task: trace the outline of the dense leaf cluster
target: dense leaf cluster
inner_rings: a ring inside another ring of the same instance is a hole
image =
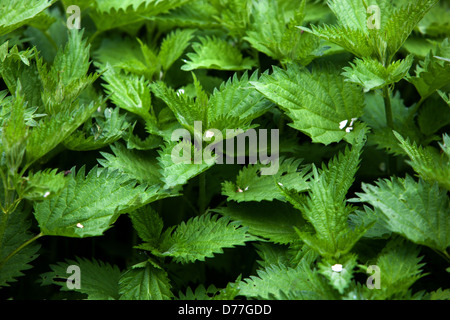
[[[211,0],[60,0],[0,0],[0,293],[3,298],[62,299],[438,299],[449,299],[450,227],[450,95],[450,7],[447,1],[429,0]],[[279,148],[258,144],[258,153],[276,153],[279,168],[272,176],[261,173],[268,163],[251,162],[251,150],[212,149],[214,156],[207,161],[174,162],[173,153],[181,147],[194,155],[208,146],[239,138],[247,129],[279,130]],[[69,5],[81,9],[81,29],[68,29]],[[68,286],[69,266],[80,267],[81,286]],[[172,141],[173,132],[181,129],[202,140]],[[243,159],[247,162],[218,162],[218,155]],[[378,271],[374,288],[367,280],[375,266]],[[201,133],[194,123],[202,122]],[[228,129],[236,133],[226,137]]]

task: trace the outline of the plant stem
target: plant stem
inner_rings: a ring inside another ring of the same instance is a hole
[[[204,172],[199,175],[199,213],[202,214],[205,212],[206,208],[206,176],[205,172]]]
[[[45,235],[41,232],[34,237],[28,240],[21,245],[8,255],[4,260],[0,262],[0,267],[2,267],[9,259],[15,255],[24,248],[41,237]]]
[[[394,128],[392,111],[392,107],[391,103],[390,94],[388,86],[385,86],[383,89],[383,93],[384,99],[385,109],[387,126],[391,129],[393,130]]]

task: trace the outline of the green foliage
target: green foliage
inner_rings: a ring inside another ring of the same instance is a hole
[[[288,66],[286,70],[275,68],[272,75],[264,75],[261,81],[251,83],[269,99],[281,107],[292,121],[289,125],[303,132],[312,138],[313,142],[327,144],[344,140],[353,143],[355,138],[362,129],[362,125],[354,120],[361,116],[364,104],[364,97],[361,91],[354,85],[347,82],[334,70],[327,68],[310,70],[295,64]],[[342,128],[343,121],[349,125]]]
[[[255,65],[255,61],[248,57],[243,57],[240,50],[225,40],[214,37],[201,37],[199,42],[193,44],[192,47],[196,53],[188,53],[187,55],[192,61],[185,61],[186,63],[181,70],[188,71],[199,69],[236,70],[246,70],[250,69]]]
[[[0,0],[0,297],[13,300],[44,299],[145,300],[450,300],[449,270],[450,156],[450,60],[448,3],[436,0],[258,0],[112,0]],[[81,29],[70,29],[69,19],[74,18],[68,7],[76,4],[81,10]]]

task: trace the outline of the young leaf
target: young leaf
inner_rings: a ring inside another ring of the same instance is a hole
[[[187,55],[192,61],[184,61],[187,63],[181,67],[183,71],[190,71],[196,69],[236,70],[234,71],[250,69],[255,65],[255,61],[248,57],[244,57],[238,48],[230,44],[228,41],[214,37],[201,37],[199,42],[194,43],[192,47],[196,53],[188,53]]]
[[[307,166],[300,168],[301,160],[296,160],[292,158],[281,161],[278,172],[274,175],[260,175],[261,164],[250,165],[242,169],[239,173],[236,179],[236,183],[226,181],[222,183],[222,194],[228,196],[228,200],[233,200],[238,202],[247,201],[260,201],[265,200],[270,201],[275,199],[285,201],[283,194],[280,191],[276,184],[282,185],[286,188],[301,192],[309,189],[307,181],[310,175],[308,172],[309,167]]]
[[[382,65],[379,61],[368,58],[360,59],[355,59],[355,64],[350,63],[351,67],[344,67],[345,72],[342,75],[346,77],[348,81],[355,83],[363,87],[365,92],[372,90],[379,89],[402,80],[408,73],[408,71],[412,65],[413,61],[413,55],[409,55],[403,60],[398,60],[386,67]]]
[[[194,30],[188,30],[190,29],[183,30],[177,29],[177,30],[169,34],[162,42],[160,51],[158,55],[159,60],[164,70],[168,70],[174,62],[178,60],[188,46],[193,36]]]
[[[424,60],[420,61],[416,67],[415,76],[408,77],[408,81],[412,83],[416,88],[423,100],[428,97],[436,91],[444,87],[450,83],[450,60],[450,47],[449,40],[445,39],[442,43],[438,45],[436,49],[428,53]]]
[[[165,232],[159,250],[161,256],[168,256],[173,257],[176,262],[188,263],[198,260],[203,261],[207,258],[213,257],[216,253],[223,253],[223,249],[243,245],[249,241],[255,240],[256,238],[247,233],[247,228],[241,226],[236,222],[232,222],[227,218],[223,217],[219,218],[218,215],[213,216],[208,213],[191,219],[186,222],[182,222],[175,230],[171,229]]]
[[[103,79],[107,82],[104,86],[107,94],[109,94],[113,103],[119,107],[130,112],[138,115],[145,120],[154,121],[154,116],[148,112],[152,110],[151,105],[151,98],[148,80],[133,74],[125,74],[107,65],[107,69],[103,74]]]
[[[434,148],[430,146],[426,147],[417,146],[415,143],[411,143],[408,138],[405,140],[401,135],[394,131],[395,136],[400,142],[401,147],[409,157],[411,160],[408,162],[419,175],[423,179],[431,183],[437,182],[440,186],[450,190],[450,182],[448,178],[450,175],[450,156],[444,152],[441,154]],[[441,148],[444,149],[443,145],[447,145],[450,141],[449,136],[445,134],[443,138],[444,143]]]

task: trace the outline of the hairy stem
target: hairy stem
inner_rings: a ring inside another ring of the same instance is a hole
[[[385,86],[383,89],[384,102],[385,106],[386,119],[387,125],[390,129],[394,129],[393,118],[392,111],[392,107],[391,103],[390,94],[388,86]]]
[[[34,237],[28,240],[21,245],[12,252],[2,261],[0,261],[0,268],[11,258],[19,252],[24,248],[41,237],[45,235],[41,232]]]
[[[199,210],[200,214],[203,214],[205,212],[206,208],[206,176],[205,172],[204,172],[199,175]]]

